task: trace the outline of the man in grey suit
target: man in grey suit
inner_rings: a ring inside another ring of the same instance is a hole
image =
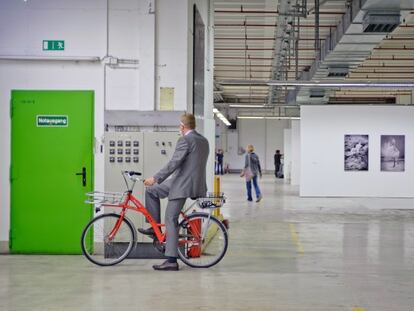
[[[152,266],[156,270],[179,270],[177,261],[178,253],[178,218],[187,198],[192,198],[204,196],[207,190],[206,181],[206,165],[209,152],[209,145],[207,139],[195,131],[195,117],[191,114],[183,114],[180,119],[180,132],[182,136],[178,141],[173,155],[169,162],[157,173],[152,177],[145,179],[144,184],[147,188],[145,193],[146,207],[156,222],[160,223],[161,219],[160,214],[160,199],[168,197],[168,204],[166,209],[165,218],[166,231],[167,233],[165,255],[167,259],[164,263]],[[148,229],[138,229],[141,233],[149,235],[155,235],[152,227]]]

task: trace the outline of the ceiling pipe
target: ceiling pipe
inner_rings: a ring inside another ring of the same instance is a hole
[[[414,72],[412,71],[376,71],[375,69],[372,71],[352,71],[351,74],[414,74]],[[262,71],[258,71],[256,72],[260,72]],[[261,72],[266,72],[264,71],[263,71]]]
[[[277,11],[253,10],[246,10],[242,9],[244,10],[215,10],[215,13],[224,14],[228,13],[231,14],[270,14],[277,15],[280,13],[276,10]],[[341,15],[345,14],[345,12],[337,11],[322,11],[318,13],[320,14],[327,15]],[[309,14],[313,14],[313,12],[312,12]]]
[[[73,61],[78,62],[82,61],[83,62],[99,62],[103,60],[103,59],[98,56],[54,56],[32,55],[20,55],[22,56],[14,55],[0,55],[0,60],[12,60],[33,61]]]
[[[367,79],[378,80],[383,80],[387,79],[392,80],[404,80],[409,79],[413,80],[414,79],[414,75],[412,76],[403,76],[405,77],[399,76],[389,76],[385,77],[377,76],[365,75],[367,76],[363,76],[355,77],[351,76],[347,79],[354,80],[363,78]],[[397,83],[399,83],[398,81]]]
[[[241,66],[238,64],[215,64],[215,67],[235,67],[239,68]],[[251,66],[249,63],[248,67],[264,67],[268,68],[272,66],[259,64],[254,65],[252,64]],[[299,65],[299,67],[307,67],[304,65]],[[308,60],[312,60],[315,58],[311,58],[309,59],[305,59]]]
[[[216,48],[213,50],[218,51],[246,51],[244,50],[253,51],[272,51],[275,49],[271,48],[253,48],[245,47],[243,48]],[[298,48],[298,50],[307,51],[316,51],[316,48]]]
[[[244,61],[245,57],[238,57],[222,56],[216,56],[213,58],[218,59],[234,59],[232,60],[239,59],[243,59]],[[257,57],[251,57],[248,59],[255,60],[273,60],[273,58]]]
[[[300,117],[296,117],[282,116],[239,116],[238,114],[237,118],[240,119],[268,119],[285,120],[300,120]]]
[[[216,37],[215,40],[238,40],[242,41],[247,40],[247,41],[251,40],[264,41],[272,41],[276,40],[276,38],[272,38],[264,37],[265,38],[257,37],[246,37],[248,38],[240,37]],[[312,38],[298,38],[298,40],[303,41],[313,41],[316,39]],[[321,40],[325,40],[324,37],[323,39],[319,39]]]
[[[240,59],[244,60],[246,58],[242,57],[238,57],[224,56],[215,56],[216,59],[225,59],[240,60]],[[250,60],[261,60],[259,61],[266,60],[273,60],[273,58],[255,57],[249,57]],[[299,60],[315,60],[315,58],[313,57],[299,57]],[[224,67],[224,64],[220,64],[223,65]]]
[[[222,85],[228,85],[249,86],[253,85],[262,86],[270,86],[293,87],[299,86],[302,87],[309,87],[332,88],[342,87],[363,88],[414,88],[414,83],[410,82],[399,82],[385,81],[381,82],[363,81],[358,81],[358,80],[350,82],[346,81],[331,81],[327,82],[313,81],[307,81],[309,82],[295,80],[289,81],[285,81],[269,80],[265,81],[261,80],[253,80],[249,81],[241,80],[222,80],[217,82]]]
[[[217,69],[215,69],[215,72],[244,72],[244,70],[226,69],[221,69],[223,70]],[[270,69],[268,70],[252,70],[248,72],[255,73],[268,73],[273,72]],[[297,72],[294,70],[287,70],[287,72]],[[374,72],[370,71],[372,72],[366,72],[369,73],[381,73],[379,72]],[[285,70],[280,71],[283,72],[285,72]],[[356,73],[358,73],[357,71]],[[397,71],[396,73],[398,73]],[[403,71],[402,73],[404,73]]]
[[[384,63],[380,65],[361,65],[357,68],[414,68],[414,66],[402,65],[385,65]]]
[[[392,37],[385,38],[384,41],[410,41],[414,40],[414,37],[396,37],[390,36]]]
[[[399,51],[403,50],[412,51],[414,50],[414,48],[408,48],[404,46],[405,47],[396,47],[398,48],[390,47],[375,47],[374,50],[379,50],[377,51],[386,50],[395,50]]]
[[[216,27],[277,27],[277,24],[247,24],[249,23],[243,24],[234,24],[222,23],[221,23],[213,25]],[[316,26],[317,25],[309,24],[301,24],[300,27],[303,28],[315,28]],[[335,25],[319,25],[319,27],[326,28],[333,28],[337,26]]]
[[[393,55],[394,56],[386,57],[371,57],[367,58],[367,61],[372,61],[370,60],[379,61],[413,61],[414,59],[414,58],[410,57],[407,58],[403,57],[396,57]]]

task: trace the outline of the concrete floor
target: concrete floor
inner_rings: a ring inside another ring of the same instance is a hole
[[[207,269],[193,269],[181,264],[180,272],[160,272],[152,270],[151,265],[160,260],[128,260],[117,266],[106,268],[96,267],[80,256],[0,256],[0,310],[194,310],[282,310],[286,311],[319,310],[334,311],[339,310],[414,311],[414,212],[413,199],[379,199],[299,198],[297,189],[267,175],[260,182],[265,197],[261,203],[247,203],[243,180],[235,175],[223,177],[222,187],[228,198],[228,202],[222,212],[230,221],[230,245],[227,255],[217,266]]]

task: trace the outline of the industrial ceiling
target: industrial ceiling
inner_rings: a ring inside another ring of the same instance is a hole
[[[224,109],[236,109],[238,115],[262,115],[299,116],[298,104],[355,103],[385,104],[398,103],[405,95],[412,104],[413,89],[407,86],[399,87],[392,84],[412,81],[414,77],[414,1],[406,0],[231,0],[215,0],[214,53],[215,106]],[[388,83],[389,87],[384,88],[372,87],[363,83]],[[278,82],[289,82],[293,86],[269,85],[271,81]],[[318,87],[319,82],[323,83],[335,82],[335,87]],[[362,83],[362,86],[352,87],[344,85],[351,82]],[[303,81],[314,82],[311,86],[298,86]]]

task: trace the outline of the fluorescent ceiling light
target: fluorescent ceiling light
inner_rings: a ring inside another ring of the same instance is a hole
[[[262,109],[275,108],[275,106],[263,105],[254,105],[244,104],[246,105],[240,104],[232,104],[228,106],[231,108],[257,108]]]
[[[238,119],[268,119],[285,120],[300,120],[300,117],[296,117],[280,116],[237,116]]]
[[[237,94],[234,96],[242,98],[243,97],[247,98],[254,97],[266,97],[269,95],[267,94]]]
[[[231,124],[217,108],[213,108],[213,113],[217,114],[216,115],[216,117],[218,117],[226,126],[230,126]]]
[[[229,104],[229,108],[249,108],[266,109],[285,108],[295,108],[297,109],[301,106],[297,105],[278,105],[280,104],[272,105],[258,105],[244,104],[246,105],[240,104]]]

